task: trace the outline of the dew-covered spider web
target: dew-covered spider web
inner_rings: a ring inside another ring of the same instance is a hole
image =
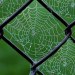
[[[20,8],[18,7],[20,7],[28,0],[0,0],[0,18],[3,18],[4,20],[10,16],[18,9]]]
[[[41,0],[43,1],[50,7],[58,14],[67,22],[70,23],[74,21],[75,19],[75,0]],[[75,33],[74,35],[75,31],[75,27],[72,29],[73,31],[72,35],[73,34],[72,36],[75,37]]]
[[[67,21],[70,23],[71,22],[75,19],[75,0],[41,0],[44,1],[47,5],[48,3],[48,6],[52,7],[57,13]]]
[[[38,61],[46,55],[57,45],[58,45],[59,42],[61,42],[65,35],[65,32],[64,31],[66,27],[62,24],[51,14],[41,5],[35,0],[27,7],[27,8],[12,21],[4,28],[5,34],[6,37],[14,44],[19,48],[22,50],[30,57],[36,62]],[[51,58],[50,58],[46,61],[40,66],[39,65],[39,69],[45,74],[43,75],[74,75],[75,73],[75,59],[74,61],[75,57],[74,58],[75,51],[75,47],[71,40],[69,39],[57,53]],[[0,23],[2,23],[5,19],[9,17],[9,15],[15,11],[24,3],[28,0],[10,0],[8,3],[8,0],[4,0],[1,2],[0,11],[1,9],[0,14],[3,14],[0,17]],[[63,0],[63,2],[70,1],[71,3],[71,0],[65,0],[65,1]],[[55,0],[50,0],[52,2],[53,1]],[[57,7],[56,9],[54,9],[56,12]],[[49,0],[45,0],[45,1],[49,1]],[[62,15],[66,16],[64,14]],[[11,4],[11,8],[10,6]],[[7,6],[8,6],[7,8],[6,6]],[[5,10],[5,6],[6,8]],[[10,12],[9,10],[10,8]],[[64,10],[62,11],[64,12]]]
[[[75,73],[75,59],[74,61],[75,57],[74,55],[75,53],[74,48],[75,50],[75,46],[70,39],[69,41],[68,39],[67,43],[64,44],[63,47],[61,47],[60,51],[56,54],[50,59],[48,59],[45,63],[40,66],[42,67],[43,65],[43,68],[41,68],[43,72],[47,75],[51,74],[52,75],[74,75]]]

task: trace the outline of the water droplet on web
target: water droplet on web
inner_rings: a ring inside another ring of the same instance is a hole
[[[32,30],[32,36],[35,36],[36,33],[35,30]]]
[[[31,49],[31,44],[30,47]]]
[[[67,62],[64,62],[63,65],[65,68],[67,66]]]
[[[72,9],[73,8],[75,7],[75,3],[73,1],[71,4]]]

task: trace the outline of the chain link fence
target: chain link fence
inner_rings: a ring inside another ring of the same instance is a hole
[[[38,65],[39,66],[49,58],[55,54],[59,49],[61,46],[62,48],[62,45],[66,43],[66,41],[70,38],[73,42],[74,43],[75,43],[75,39],[71,36],[72,32],[72,30],[71,30],[74,25],[75,25],[75,21],[70,24],[69,24],[63,19],[55,12],[45,3],[41,0],[37,0],[45,9],[49,11],[49,13],[50,13],[56,18],[63,24],[64,24],[65,27],[66,25],[66,29],[64,30],[65,34],[65,36],[61,42],[56,46],[55,47],[51,52],[50,50],[50,54],[49,52],[46,56],[36,63],[29,57],[23,52],[21,51],[23,50],[21,50],[17,47],[11,43],[12,42],[8,40],[10,39],[7,39],[4,35],[3,28],[11,21],[17,16],[25,9],[27,8],[25,7],[27,7],[34,1],[32,0],[28,0],[25,4],[20,7],[17,11],[6,20],[1,24],[0,25],[0,39],[4,40],[8,45],[9,45],[23,57],[32,65],[30,73],[30,75],[34,75],[38,74],[39,75],[43,75],[43,73],[38,69]]]

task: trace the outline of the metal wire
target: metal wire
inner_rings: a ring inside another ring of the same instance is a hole
[[[4,40],[8,45],[9,45],[23,57],[32,65],[30,73],[30,75],[36,75],[37,72],[39,75],[44,75],[42,72],[37,69],[38,67],[39,66],[49,58],[53,56],[59,49],[69,38],[75,43],[75,39],[71,36],[72,32],[71,30],[74,25],[75,25],[75,21],[70,24],[69,24],[62,18],[53,10],[41,0],[37,0],[43,7],[49,11],[50,14],[51,12],[54,17],[55,15],[55,19],[56,18],[67,27],[64,31],[65,31],[65,36],[63,40],[56,46],[55,46],[54,50],[53,48],[51,52],[48,53],[50,54],[48,54],[43,58],[35,64],[33,60],[29,57],[21,50],[18,48],[10,41],[4,36],[3,29],[5,26],[17,16],[29,5],[33,2],[33,0],[29,0],[23,5],[21,5],[23,6],[19,8],[16,12],[3,22],[0,26],[0,39]]]
[[[33,0],[29,0],[23,5],[21,6],[23,7],[21,7],[12,15],[0,25],[0,29],[2,29],[4,27],[10,22],[23,11]]]
[[[33,69],[37,67],[47,60],[49,58],[55,54],[63,44],[67,41],[71,34],[70,31],[61,42],[50,52],[48,53],[50,54],[48,54],[38,62],[31,68]]]
[[[39,3],[51,13],[52,13],[53,16],[58,19],[61,23],[67,27],[68,26],[69,26],[71,25],[69,24],[61,17],[52,9],[45,3],[41,0],[37,0]],[[75,42],[74,38],[72,37],[70,37],[73,42]],[[71,23],[73,24],[71,26],[74,26],[75,22],[75,21]],[[71,27],[69,27],[69,28],[70,28]]]

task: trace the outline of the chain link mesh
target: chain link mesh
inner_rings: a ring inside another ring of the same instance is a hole
[[[38,66],[39,66],[49,58],[55,54],[64,43],[66,43],[66,41],[70,38],[73,42],[74,43],[75,43],[75,39],[71,36],[72,32],[71,30],[74,25],[75,25],[75,21],[70,24],[69,24],[63,19],[55,12],[47,5],[41,0],[37,0],[43,7],[49,11],[49,13],[50,13],[56,18],[63,24],[64,24],[65,27],[66,25],[66,29],[64,30],[65,34],[65,36],[61,42],[51,51],[50,52],[50,53],[46,55],[46,56],[36,63],[34,63],[34,61],[23,52],[12,43],[10,43],[12,42],[8,40],[10,39],[8,39],[4,36],[3,29],[5,26],[17,16],[25,9],[27,8],[25,7],[27,7],[34,1],[32,0],[28,0],[25,4],[20,7],[17,11],[6,20],[1,24],[0,25],[0,39],[2,39],[15,50],[23,57],[28,60],[28,62],[32,65],[30,73],[30,75],[36,75],[37,72],[38,74],[39,75],[43,75],[42,71],[41,73],[39,69],[38,71]]]

